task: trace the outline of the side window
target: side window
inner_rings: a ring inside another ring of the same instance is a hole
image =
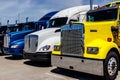
[[[88,16],[88,21],[94,21],[94,17],[92,16]]]
[[[80,12],[78,13],[73,15],[70,19],[72,21],[78,21],[82,22],[86,21],[86,11],[82,11],[84,12]]]
[[[79,21],[82,22],[86,21],[86,14],[80,14]]]

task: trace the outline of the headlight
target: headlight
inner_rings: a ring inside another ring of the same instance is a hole
[[[87,47],[87,53],[92,53],[95,54],[93,53],[97,54],[99,50],[99,48],[97,47]]]
[[[54,51],[60,51],[60,46],[56,45],[54,47]]]
[[[12,45],[11,48],[18,48],[18,45]]]
[[[46,45],[44,46],[38,50],[42,51],[46,51],[50,49],[50,45]]]

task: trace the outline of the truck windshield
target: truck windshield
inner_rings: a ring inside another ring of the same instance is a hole
[[[18,31],[18,27],[16,26],[11,26],[7,28],[6,33],[14,32]]]
[[[23,25],[23,29],[21,30],[31,30],[35,29],[35,24],[33,23],[27,23]]]
[[[93,22],[98,21],[113,21],[117,19],[117,8],[113,8],[111,9],[106,9],[102,10],[92,11],[87,13],[87,21]]]
[[[51,19],[49,22],[49,23],[48,27],[50,28],[53,27],[51,28],[56,27],[60,27],[66,24],[66,23],[68,19],[67,17],[61,17],[63,18],[59,18]]]

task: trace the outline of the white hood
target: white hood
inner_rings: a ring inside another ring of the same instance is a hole
[[[40,36],[44,36],[50,34],[51,33],[55,33],[56,29],[57,30],[61,28],[49,28],[42,30],[31,33],[26,36],[33,35],[38,35],[40,38]]]

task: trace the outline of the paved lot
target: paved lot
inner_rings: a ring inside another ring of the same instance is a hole
[[[52,67],[45,63],[34,63],[28,60],[26,60],[19,58],[14,58],[8,55],[1,55],[0,58],[0,80],[104,80],[100,77],[96,76],[83,73],[76,72],[67,70],[62,70],[55,68],[57,67]],[[120,72],[119,74],[116,80],[120,80]]]

